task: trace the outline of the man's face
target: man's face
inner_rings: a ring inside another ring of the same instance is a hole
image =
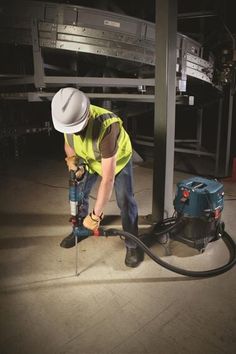
[[[74,134],[78,136],[79,135],[83,135],[84,131],[85,133],[86,128],[85,126],[85,128],[78,132],[74,133]]]

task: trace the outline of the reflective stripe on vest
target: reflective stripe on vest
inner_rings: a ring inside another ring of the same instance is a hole
[[[100,132],[103,124],[107,119],[114,118],[119,118],[113,113],[112,113],[108,112],[110,113],[105,113],[99,116],[94,120],[93,125],[93,136],[92,134],[93,148],[94,154],[96,159],[99,159],[101,155],[99,149],[99,144],[104,136],[105,130],[104,131],[104,132],[101,137],[101,135]],[[99,138],[98,136],[99,133]]]
[[[116,174],[126,165],[130,158],[132,154],[132,149],[130,140],[128,135],[123,127],[121,119],[119,118],[113,113],[99,107],[93,106],[91,104],[91,115],[86,132],[84,138],[82,138],[78,135],[72,134],[65,134],[65,139],[69,146],[74,149],[75,153],[81,157],[88,165],[88,171],[92,173],[96,172],[101,175],[101,154],[99,148],[100,143],[107,129],[112,123],[117,122],[120,124],[120,132],[119,137],[117,142],[118,148],[116,155]]]
[[[68,145],[72,148],[74,149],[73,134],[66,134],[67,140]]]

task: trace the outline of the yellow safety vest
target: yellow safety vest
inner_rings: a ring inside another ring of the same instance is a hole
[[[64,134],[65,142],[72,148],[73,148],[76,154],[77,155],[82,158],[87,165],[87,170],[91,173],[97,173],[102,176],[101,159],[101,153],[99,147],[101,141],[104,135],[106,130],[112,123],[117,122],[120,124],[120,132],[117,143],[118,145],[118,149],[116,153],[116,165],[115,174],[119,173],[128,162],[130,160],[132,153],[132,148],[129,136],[123,127],[123,121],[113,113],[103,108],[92,105],[90,105],[90,116],[86,131],[85,136],[81,137],[80,135],[70,134]]]

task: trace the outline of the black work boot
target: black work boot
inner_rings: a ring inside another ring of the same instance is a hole
[[[70,248],[75,246],[75,237],[73,232],[70,234],[61,241],[60,246],[64,248]],[[77,243],[78,243],[87,238],[89,236],[79,236],[81,237],[77,237]]]
[[[139,247],[135,248],[128,248],[127,246],[126,250],[127,249],[126,253],[125,262],[126,266],[131,267],[136,267],[142,262],[144,258],[144,254],[143,250]]]

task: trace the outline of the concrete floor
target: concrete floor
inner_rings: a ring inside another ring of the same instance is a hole
[[[160,267],[146,255],[144,261],[138,268],[130,269],[124,265],[125,250],[123,242],[120,238],[88,238],[79,245],[79,276],[75,276],[75,248],[67,250],[59,247],[60,240],[71,231],[71,227],[68,221],[69,210],[67,184],[67,172],[61,159],[28,159],[17,162],[10,166],[3,166],[1,172],[1,202],[0,275],[1,279],[0,304],[0,354],[7,354],[73,354],[126,354],[130,353],[167,354],[219,354],[232,354],[236,352],[236,284],[235,279],[236,267],[224,274],[213,278],[201,279],[187,278]],[[204,269],[221,265],[227,260],[227,252],[221,239],[208,245],[204,254],[199,254],[195,250],[176,242],[171,243],[170,248],[172,255],[167,257],[165,247],[157,245],[153,248],[155,252],[168,262],[191,269]],[[146,167],[136,166],[134,170],[135,182],[135,194],[141,217],[151,213],[152,189],[152,170]],[[223,216],[227,230],[236,241],[235,200],[226,200]],[[231,199],[236,196],[236,183],[225,182],[226,199]],[[119,214],[113,195],[111,201],[105,211],[106,216]],[[107,224],[120,227],[119,217],[111,217],[104,220]],[[183,179],[186,175],[175,173],[175,183]],[[142,232],[146,227],[144,218],[140,217],[140,227]]]

